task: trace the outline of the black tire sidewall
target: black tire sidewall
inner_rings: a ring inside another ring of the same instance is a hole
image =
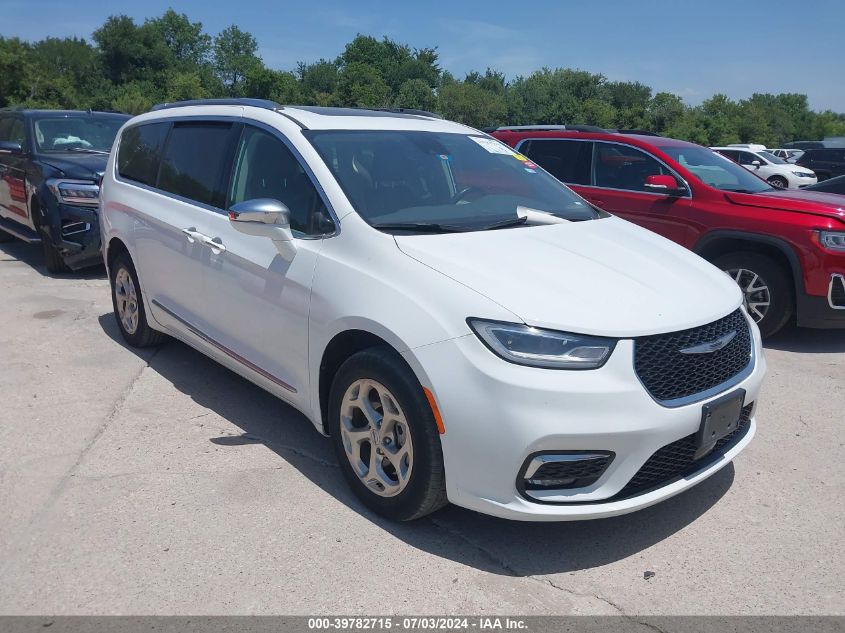
[[[788,183],[787,179],[781,176],[771,176],[768,181],[772,186],[777,188],[788,189]],[[774,184],[779,183],[781,184]]]
[[[147,323],[142,293],[137,274],[129,254],[123,253],[116,257],[109,267],[109,275],[113,308],[116,321],[123,337],[131,346],[142,347],[147,345],[148,335],[150,329]],[[124,267],[130,275],[135,288],[138,303],[139,317],[138,326],[133,334],[125,330],[118,313],[116,293],[115,289],[117,272]]]
[[[410,368],[392,349],[379,347],[359,352],[348,359],[340,368],[334,378],[330,393],[328,410],[329,430],[339,465],[344,477],[359,499],[372,510],[393,520],[409,520],[430,513],[445,504],[445,480],[441,444],[433,414],[421,386]],[[395,397],[408,423],[414,452],[411,476],[406,488],[395,497],[382,497],[371,491],[357,476],[347,458],[341,437],[340,424],[341,403],[348,388],[354,381],[365,378],[371,379],[384,385]]]
[[[770,305],[765,317],[758,324],[763,338],[770,337],[784,327],[794,310],[794,293],[789,275],[782,266],[768,256],[752,252],[740,252],[723,255],[715,260],[714,264],[724,271],[732,269],[743,268],[752,271],[760,276],[768,287],[770,294]]]

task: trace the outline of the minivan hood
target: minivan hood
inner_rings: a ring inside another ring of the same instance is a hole
[[[579,333],[619,337],[627,337],[686,329],[716,320],[728,314],[741,304],[741,292],[729,277],[693,253],[655,234],[615,217],[600,220],[465,233],[428,235],[396,235],[398,248],[407,255],[486,296],[516,315],[529,325]],[[481,313],[466,317],[485,317]]]
[[[98,154],[61,152],[63,153],[56,153],[42,154],[38,156],[38,160],[62,172],[63,177],[76,179],[97,180],[104,172],[109,158],[108,154]]]
[[[835,217],[839,219],[845,219],[845,198],[838,194],[797,189],[782,189],[775,191],[753,194],[725,192],[726,199],[735,204],[775,209],[796,212]]]

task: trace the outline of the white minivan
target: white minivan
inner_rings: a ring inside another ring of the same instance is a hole
[[[303,412],[332,441],[345,478],[366,507],[401,521],[425,515],[450,502],[492,515],[523,520],[565,520],[611,516],[646,507],[688,489],[727,465],[753,439],[755,405],[765,369],[758,329],[745,310],[735,281],[685,248],[595,208],[522,155],[481,132],[422,112],[284,106],[259,100],[216,100],[168,104],[131,120],[120,130],[103,179],[100,202],[102,239],[118,325],[131,346],[153,345],[170,335],[198,349]]]

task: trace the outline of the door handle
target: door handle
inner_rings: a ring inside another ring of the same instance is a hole
[[[181,229],[181,231],[188,239],[189,243],[193,243],[197,241],[202,242],[205,237],[203,234],[198,232],[195,227],[190,227]]]
[[[206,246],[210,247],[215,254],[219,254],[226,251],[226,248],[222,241],[219,237],[211,238],[207,236],[203,235],[202,237],[202,241]]]

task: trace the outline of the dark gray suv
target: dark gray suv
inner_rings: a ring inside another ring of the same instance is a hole
[[[0,109],[0,241],[7,241],[16,237],[30,243],[42,243],[48,271],[56,273],[101,263],[99,227],[97,213],[100,180],[116,133],[129,117],[123,114],[77,111]]]

